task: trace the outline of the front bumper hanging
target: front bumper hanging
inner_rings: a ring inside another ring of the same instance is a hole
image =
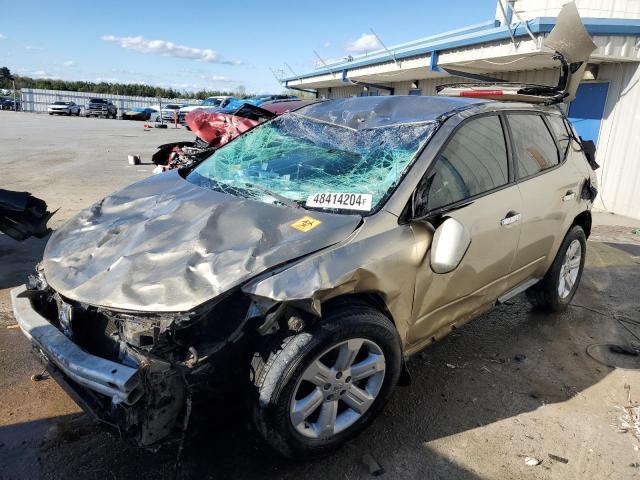
[[[28,289],[24,285],[11,290],[11,296],[14,314],[22,331],[32,342],[38,354],[47,362],[52,364],[71,380],[88,389],[109,397],[114,404],[121,404],[131,405],[138,401],[142,395],[142,387],[139,370],[134,368],[89,354],[75,344],[45,318],[34,309]]]

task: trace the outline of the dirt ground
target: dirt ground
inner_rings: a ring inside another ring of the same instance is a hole
[[[9,289],[22,283],[40,258],[47,240],[31,239],[19,244],[0,233],[0,479],[61,479],[214,478],[351,479],[371,477],[361,458],[369,453],[385,471],[380,478],[502,479],[621,479],[640,478],[640,423],[629,416],[640,409],[625,409],[631,401],[640,402],[640,358],[612,354],[606,345],[640,343],[640,236],[631,234],[634,223],[609,217],[594,229],[582,284],[569,310],[558,316],[533,311],[523,295],[481,317],[410,360],[413,384],[398,389],[384,413],[364,434],[329,457],[304,464],[279,459],[257,439],[237,398],[219,405],[202,405],[195,411],[178,467],[176,448],[168,447],[154,454],[130,446],[83,414],[52,379],[32,382],[30,376],[41,371],[28,342],[15,326],[9,302]],[[120,187],[151,174],[152,165],[128,166],[125,155],[137,152],[147,163],[157,144],[193,137],[184,129],[144,132],[140,122],[41,116],[0,111],[0,188],[31,191],[59,210],[50,224],[54,229],[83,208]],[[537,465],[526,465],[527,456],[542,461]]]

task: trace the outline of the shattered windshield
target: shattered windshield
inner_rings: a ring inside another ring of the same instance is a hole
[[[200,186],[268,203],[277,203],[351,213],[374,210],[387,194],[398,184],[412,160],[435,129],[435,122],[403,124],[372,128],[356,129],[325,122],[293,113],[288,113],[253,129],[216,151],[189,174],[187,180]]]

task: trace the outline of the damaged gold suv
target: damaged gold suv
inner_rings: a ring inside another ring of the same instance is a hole
[[[328,451],[362,431],[382,409],[396,385],[409,383],[405,359],[495,305],[524,291],[537,306],[558,312],[567,306],[579,286],[591,224],[590,208],[596,195],[593,152],[575,133],[556,103],[571,97],[584,63],[569,47],[557,49],[563,71],[557,87],[505,84],[448,86],[441,97],[364,97],[321,102],[266,122],[237,138],[191,169],[168,172],[133,184],[92,205],[50,236],[38,274],[25,286],[11,291],[15,316],[49,370],[76,401],[143,447],[180,435],[188,423],[192,399],[224,389],[234,379],[245,392],[256,429],[277,451],[289,456],[311,456]]]

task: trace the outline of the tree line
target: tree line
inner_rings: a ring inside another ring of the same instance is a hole
[[[193,92],[152,86],[144,84],[137,84],[102,82],[74,81],[42,78],[38,79],[26,76],[13,75],[7,67],[0,67],[0,88],[11,89],[15,80],[16,89],[27,88],[56,90],[78,92],[85,92],[134,96],[174,98],[183,98],[204,99],[211,96],[226,95],[233,95],[237,97],[247,97],[245,87],[239,86],[235,91],[204,90]]]

